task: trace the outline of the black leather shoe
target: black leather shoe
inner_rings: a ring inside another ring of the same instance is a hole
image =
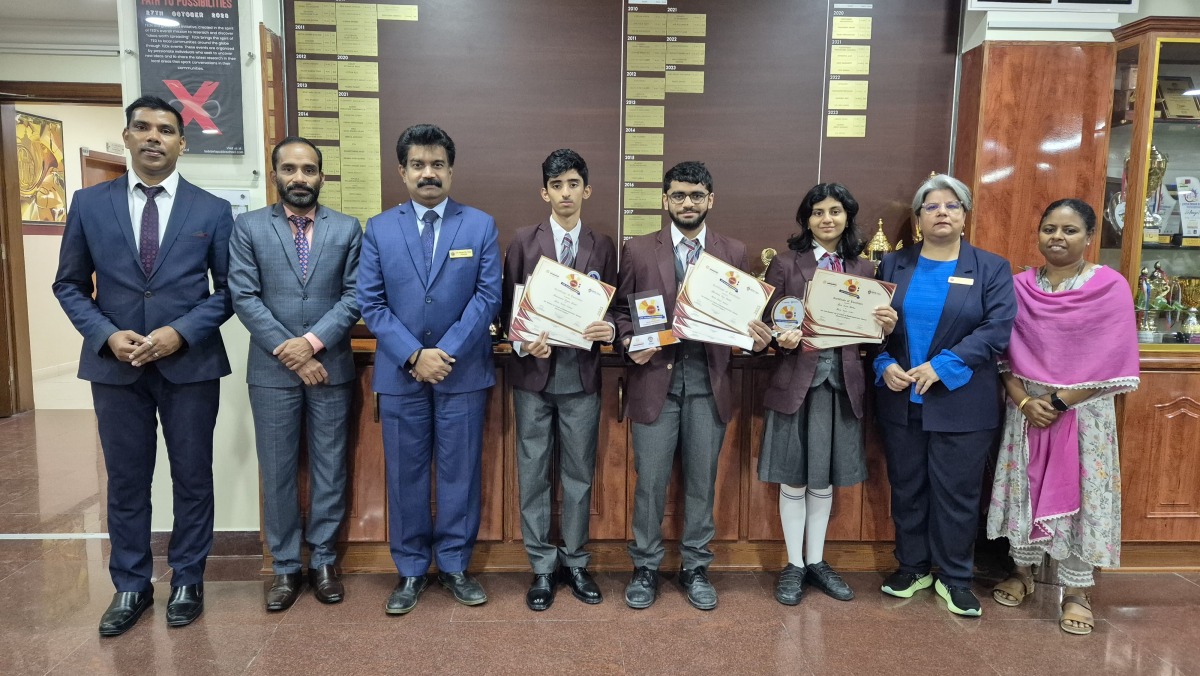
[[[847,583],[829,565],[825,560],[816,563],[808,564],[806,568],[806,580],[813,586],[821,590],[834,599],[844,601],[848,601],[854,599],[854,593]]]
[[[415,608],[419,597],[428,584],[428,576],[420,576],[406,577],[402,576],[385,604],[385,612],[390,615],[401,615],[406,614]]]
[[[265,595],[265,602],[266,610],[270,612],[276,612],[285,610],[291,607],[298,598],[303,587],[303,575],[298,573],[280,574],[275,575]]]
[[[717,607],[717,592],[709,581],[704,567],[697,567],[691,570],[681,569],[678,578],[679,583],[686,592],[688,602],[694,607],[701,610],[711,610]]]
[[[555,574],[535,574],[526,596],[527,606],[534,611],[543,611],[548,609],[553,603],[555,596]]]
[[[167,606],[166,619],[167,625],[173,627],[181,627],[191,624],[202,614],[204,606],[203,599],[203,582],[198,584],[173,587]]]
[[[99,634],[103,637],[119,636],[134,626],[144,611],[153,605],[153,589],[150,585],[143,592],[117,592],[102,617],[99,624]]]
[[[567,567],[562,570],[561,574],[562,580],[571,590],[574,597],[585,603],[592,604],[600,604],[603,599],[601,591],[598,585],[585,567]]]
[[[656,570],[646,567],[637,567],[634,572],[632,578],[625,591],[625,599],[628,606],[635,609],[645,609],[652,605],[656,599],[658,586],[658,574]]]
[[[328,564],[310,570],[310,584],[317,600],[326,604],[340,603],[344,597],[344,585],[340,580],[334,565]]]
[[[791,606],[798,605],[803,595],[803,583],[805,576],[805,569],[788,563],[779,576],[774,593],[775,598],[779,603]]]
[[[487,596],[481,585],[475,579],[464,572],[452,573],[440,572],[438,577],[441,585],[448,589],[459,603],[469,606],[479,605],[488,601]]]

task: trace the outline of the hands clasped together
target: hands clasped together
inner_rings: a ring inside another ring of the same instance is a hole
[[[119,361],[130,363],[132,366],[139,367],[166,357],[178,351],[183,346],[183,340],[174,328],[168,326],[156,329],[144,337],[133,330],[123,330],[113,333],[108,339],[108,346]]]

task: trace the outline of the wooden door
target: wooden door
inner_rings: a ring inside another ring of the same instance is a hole
[[[126,164],[124,156],[80,148],[80,160],[82,187],[85,188],[120,177],[126,172]]]

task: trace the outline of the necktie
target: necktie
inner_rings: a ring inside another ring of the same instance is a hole
[[[822,255],[818,263],[818,267],[840,273],[842,273],[843,269],[840,257],[839,257],[828,252]]]
[[[311,218],[293,215],[288,217],[288,219],[296,229],[295,238],[295,244],[301,272],[301,278],[306,280],[309,257],[309,241],[306,235],[306,229],[313,222]]]
[[[686,261],[685,265],[692,265],[697,261],[702,249],[698,239],[688,239],[684,238],[681,243],[686,251]]]
[[[142,213],[140,228],[139,257],[142,268],[147,277],[151,275],[159,249],[159,212],[155,197],[166,189],[160,186],[146,186],[140,183],[135,186],[145,194],[147,201]]]
[[[425,212],[422,218],[425,225],[422,230],[421,237],[423,247],[424,259],[427,275],[431,269],[434,250],[434,224],[439,217],[435,211],[431,209]]]
[[[569,267],[574,267],[575,257],[572,252],[572,239],[570,233],[565,233],[562,240],[561,247],[558,258],[560,263]]]

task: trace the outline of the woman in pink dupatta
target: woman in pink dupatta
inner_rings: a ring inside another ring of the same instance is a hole
[[[1087,262],[1083,257],[1097,224],[1093,209],[1081,200],[1066,199],[1053,202],[1043,214],[1038,233],[1039,249],[1046,261],[1044,266],[1022,272],[1013,279],[1019,307],[1011,341],[1001,368],[1008,400],[987,525],[988,538],[1008,538],[1016,572],[993,589],[993,598],[1002,605],[1015,606],[1035,591],[1032,566],[1041,563],[1045,553],[1058,562],[1058,583],[1066,587],[1059,624],[1063,631],[1076,635],[1090,634],[1094,623],[1088,591],[1094,585],[1093,568],[1120,564],[1120,475],[1114,395],[1135,389],[1140,379],[1133,302],[1127,281],[1115,270]]]

